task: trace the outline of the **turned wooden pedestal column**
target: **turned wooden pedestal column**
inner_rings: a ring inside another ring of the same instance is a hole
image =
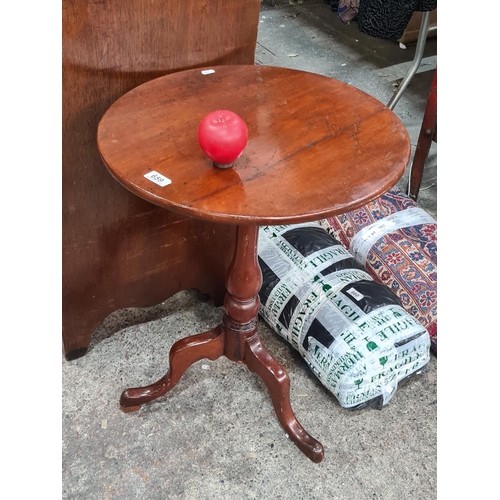
[[[263,347],[258,335],[259,293],[262,277],[257,258],[258,226],[312,221],[352,210],[379,196],[397,182],[409,161],[410,147],[408,135],[400,120],[385,105],[351,86],[324,76],[282,68],[250,66],[207,67],[213,72],[190,70],[155,79],[132,90],[113,104],[102,118],[98,130],[98,148],[109,172],[125,187],[140,197],[166,209],[200,219],[236,226],[235,254],[226,273],[223,323],[207,332],[185,338],[175,343],[170,352],[168,373],[153,385],[125,390],[120,399],[122,409],[127,412],[166,394],[193,363],[204,358],[214,360],[223,355],[233,361],[242,363],[262,378],[268,389],[278,418],[292,440],[314,463],[323,460],[323,446],[301,427],[291,408],[288,376],[283,368]],[[238,114],[247,124],[249,135],[248,145],[231,169],[214,168],[197,143],[197,125],[205,115],[218,109],[228,109]],[[152,171],[172,182],[159,185],[148,179]]]
[[[314,462],[320,462],[323,458],[323,446],[307,433],[296,419],[291,407],[289,394],[290,384],[288,375],[281,365],[265,350],[257,333],[259,302],[258,292],[262,283],[262,275],[257,260],[257,248],[258,226],[238,226],[237,231],[237,240],[234,257],[226,279],[227,292],[224,302],[225,313],[223,319],[223,324],[209,331],[180,340],[173,345],[169,355],[170,367],[168,373],[157,382],[147,387],[130,389],[123,392],[120,401],[121,407],[125,412],[136,411],[140,406],[161,396],[172,389],[189,366],[204,358],[214,360],[223,355],[232,361],[245,363],[250,370],[260,376],[268,388],[278,419],[294,443]]]

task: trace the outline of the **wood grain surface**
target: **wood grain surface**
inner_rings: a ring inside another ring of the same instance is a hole
[[[225,273],[233,253],[235,228],[193,219],[158,207],[132,194],[117,183],[108,173],[97,151],[96,136],[98,123],[111,104],[128,91],[149,80],[172,72],[214,64],[252,64],[254,60],[260,4],[260,0],[163,0],[157,3],[146,0],[63,0],[62,5],[62,180],[62,250],[62,322],[63,350],[67,359],[77,358],[86,352],[93,332],[111,312],[124,307],[146,307],[156,305],[182,289],[195,288],[211,295],[218,304],[223,303]],[[213,29],[223,25],[224,29]]]
[[[379,101],[352,86],[328,77],[293,69],[248,65],[213,66],[215,73],[205,75],[197,68],[158,78],[136,88],[115,102],[105,114],[98,127],[98,148],[111,174],[133,193],[157,205],[192,217],[231,224],[278,224],[314,220],[355,209],[381,194],[397,182],[402,175],[410,157],[410,144],[407,131],[397,116]],[[197,140],[197,125],[206,114],[217,109],[228,109],[238,114],[247,124],[249,135],[247,147],[231,169],[218,169],[202,152]],[[160,187],[143,176],[153,170],[170,179],[171,185]]]

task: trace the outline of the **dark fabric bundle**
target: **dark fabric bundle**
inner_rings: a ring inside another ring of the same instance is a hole
[[[330,5],[333,11],[337,11],[340,19],[346,24],[352,20],[357,21],[359,31],[371,36],[378,38],[394,40],[401,38],[414,12],[417,11],[422,12],[431,11],[437,8],[437,0],[323,0]]]
[[[316,222],[295,225],[265,226],[259,229],[259,262],[263,277],[263,284],[259,294],[261,303],[260,314],[270,327],[300,353],[307,365],[324,386],[334,394],[342,407],[353,410],[368,407],[380,408],[387,404],[395,393],[398,383],[426,370],[430,355],[430,342],[427,330],[403,308],[398,297],[388,287],[374,281],[343,245]]]
[[[357,21],[359,30],[364,33],[377,38],[396,40],[401,38],[411,18],[412,14],[416,11],[429,11],[434,10],[437,6],[437,0],[360,0]]]

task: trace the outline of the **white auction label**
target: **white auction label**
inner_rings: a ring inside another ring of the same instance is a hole
[[[212,74],[215,73],[215,70],[211,69],[207,70],[203,70],[200,72],[204,75]]]
[[[349,288],[351,289],[345,291],[348,293],[354,298],[359,301],[360,300],[364,298],[364,295],[360,293],[360,292],[353,288]]]
[[[158,185],[162,187],[169,185],[172,181],[164,176],[155,171],[152,171],[144,175],[144,177]]]

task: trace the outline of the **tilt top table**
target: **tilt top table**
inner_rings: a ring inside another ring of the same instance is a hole
[[[350,211],[379,196],[395,184],[402,175],[410,157],[410,143],[406,129],[394,113],[383,104],[360,90],[331,78],[306,72],[276,67],[241,65],[187,70],[154,79],[130,91],[115,102],[101,119],[97,133],[98,149],[111,175],[127,189],[153,204],[196,218],[237,225],[235,254],[227,272],[223,323],[209,331],[182,339],[172,346],[169,356],[169,369],[165,376],[150,386],[124,390],[119,401],[124,412],[133,411],[168,392],[193,363],[204,358],[214,360],[223,355],[233,361],[242,363],[262,378],[269,391],[278,419],[294,443],[314,462],[321,462],[324,453],[322,445],[304,430],[292,411],[289,392],[289,377],[281,365],[265,350],[258,336],[259,291],[262,283],[262,276],[257,257],[258,226],[307,222]],[[205,115],[221,108],[233,111],[246,122],[249,137],[247,147],[231,168],[217,168],[201,150],[197,136],[198,125]]]

